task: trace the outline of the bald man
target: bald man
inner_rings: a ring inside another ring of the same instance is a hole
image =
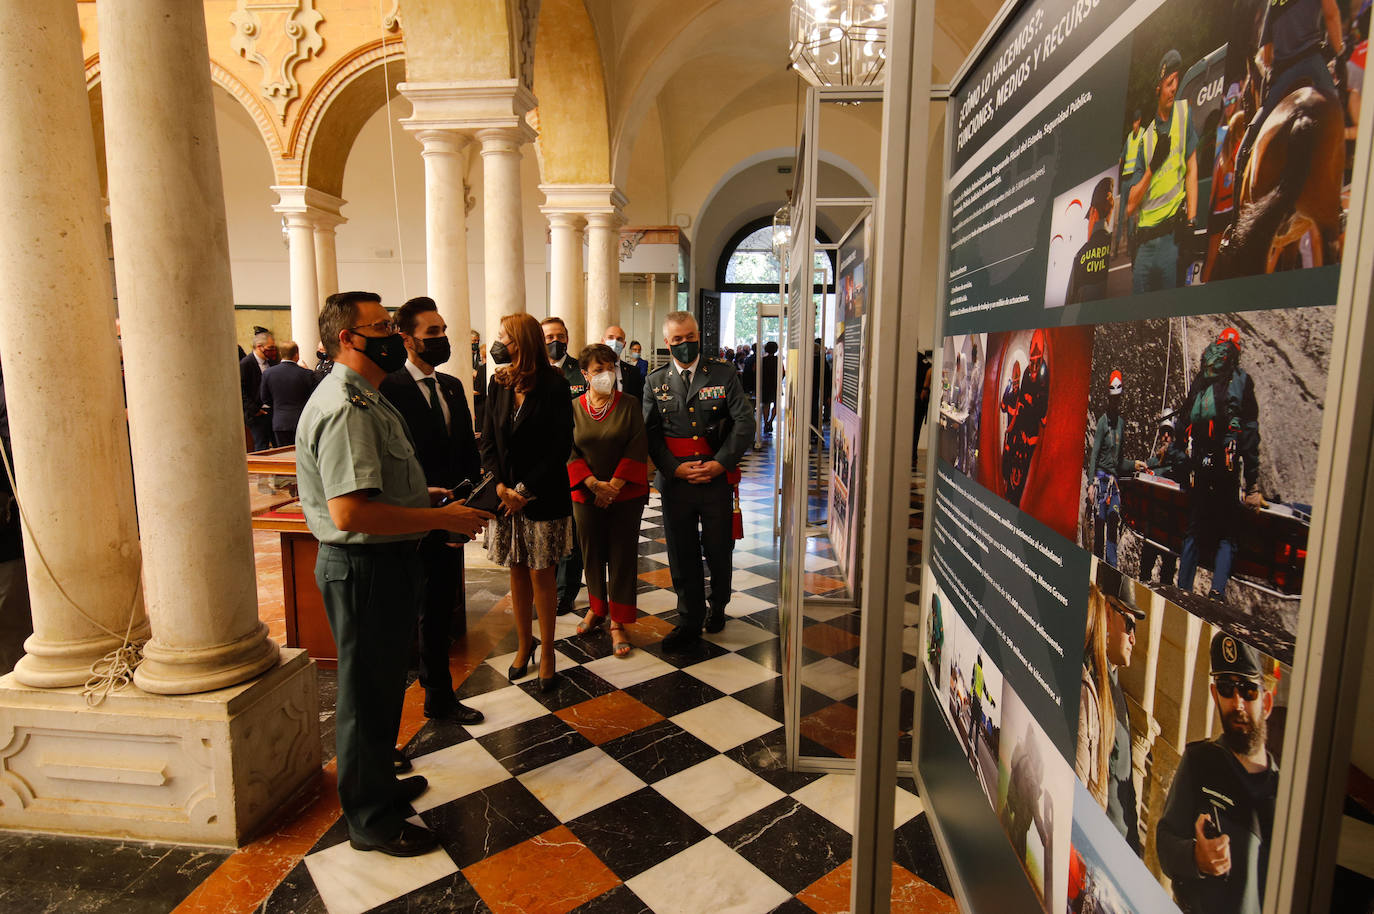
[[[616,354],[618,361],[615,368],[616,376],[616,389],[621,391],[642,401],[644,381],[636,365],[622,359],[626,344],[626,334],[622,326],[610,325],[603,334],[603,342]]]

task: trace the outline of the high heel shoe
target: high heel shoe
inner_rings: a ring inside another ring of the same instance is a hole
[[[513,664],[509,667],[508,674],[508,679],[513,682],[526,676],[528,671],[528,667],[535,651],[539,645],[539,641],[535,639],[524,663],[518,666]]]
[[[559,682],[559,677],[556,671],[554,674],[546,678],[547,677],[539,676],[539,688],[542,693],[546,693],[554,691],[557,687]]]

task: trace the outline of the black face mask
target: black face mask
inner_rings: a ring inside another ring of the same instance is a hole
[[[561,341],[556,340],[546,343],[546,348],[549,356],[553,361],[557,362],[562,360],[566,354],[567,350],[567,344]]]
[[[488,352],[489,356],[492,362],[498,365],[510,364],[511,356],[508,349],[504,343],[498,340],[489,345]]]
[[[425,338],[423,348],[419,355],[429,366],[436,367],[448,361],[451,356],[450,342],[446,336]]]
[[[694,341],[685,341],[671,346],[670,350],[674,358],[682,365],[689,365],[696,361],[698,357],[700,349],[700,342]]]
[[[399,332],[385,337],[361,337],[366,341],[362,353],[372,361],[386,374],[403,367],[407,359],[404,341]]]
[[[479,350],[479,343],[473,342],[471,345],[472,352],[476,354]]]

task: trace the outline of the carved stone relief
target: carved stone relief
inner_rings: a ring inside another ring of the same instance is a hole
[[[229,44],[235,52],[260,66],[264,75],[260,86],[264,96],[275,106],[278,118],[285,123],[288,104],[300,96],[300,86],[294,74],[297,65],[322,51],[325,42],[317,29],[325,16],[314,9],[315,0],[238,0],[238,8],[228,17],[235,29]]]
[[[383,17],[382,24],[384,29],[389,32],[395,32],[400,31],[402,27],[400,5],[400,0],[392,0],[389,11]]]
[[[620,262],[625,262],[629,260],[645,235],[646,231],[636,231],[631,233],[622,235],[621,238],[619,257]]]

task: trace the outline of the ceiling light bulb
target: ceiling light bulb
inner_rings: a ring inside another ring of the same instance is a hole
[[[886,18],[886,9],[884,3],[876,3],[873,8],[873,18],[881,20]]]
[[[878,31],[874,28],[868,28],[866,35],[866,41],[870,43],[874,42],[878,37]]]
[[[839,20],[842,27],[847,28],[851,25],[852,21],[848,10],[844,10],[840,14]]]
[[[840,28],[832,28],[829,33],[829,37],[832,42],[839,42],[844,34]]]
[[[819,42],[821,39],[821,34],[819,28],[812,30],[810,38],[812,42]]]
[[[885,60],[886,58],[885,48],[878,48],[878,54],[879,58]]]
[[[868,57],[872,57],[874,53],[874,46],[871,40],[864,45],[863,50],[864,56]]]
[[[836,66],[839,62],[839,53],[834,53],[828,61],[827,59],[827,66]]]

